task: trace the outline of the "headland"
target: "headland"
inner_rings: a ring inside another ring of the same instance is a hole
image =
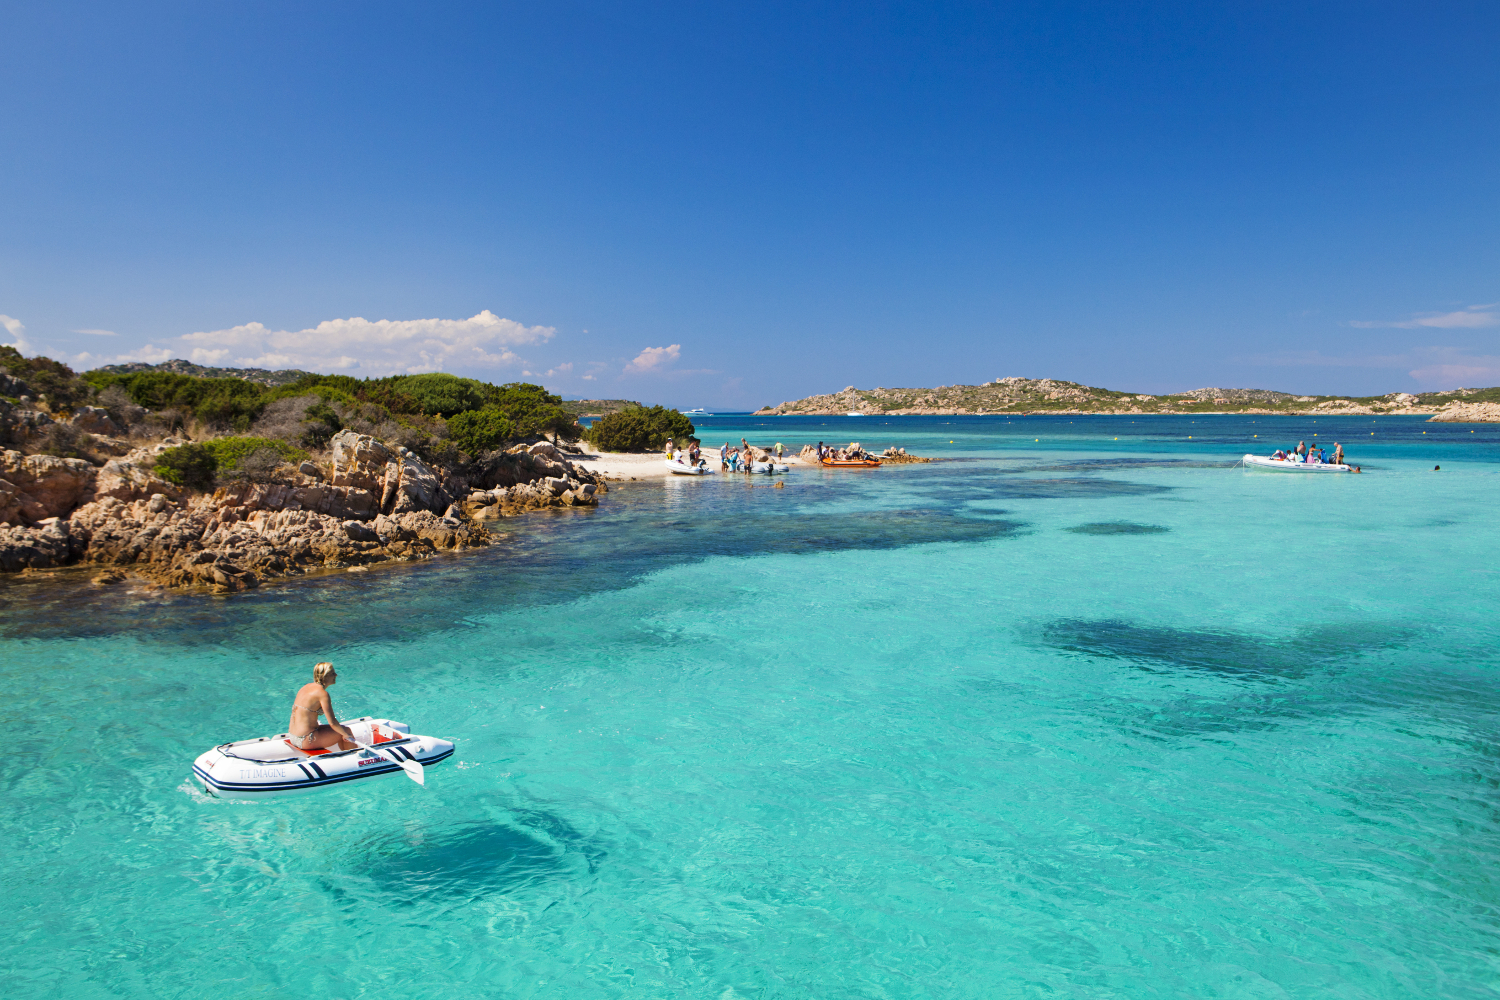
[[[765,407],[755,412],[755,416],[858,414],[862,415],[1113,414],[1201,414],[1205,413],[1289,415],[1428,415],[1433,421],[1500,422],[1500,388],[1463,389],[1417,394],[1395,392],[1380,396],[1299,395],[1271,390],[1207,388],[1158,395],[1099,388],[1061,380],[1008,377],[976,385],[951,385],[932,388],[879,388],[864,390],[849,386],[839,391]]]

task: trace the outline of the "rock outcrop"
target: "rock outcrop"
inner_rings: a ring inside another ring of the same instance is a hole
[[[87,461],[7,451],[0,455],[0,545],[0,571],[43,569],[81,562],[106,567],[95,582],[115,582],[129,572],[168,586],[201,586],[224,592],[242,590],[279,577],[409,559],[488,544],[491,536],[475,518],[498,517],[544,508],[594,506],[606,488],[594,475],[573,465],[551,445],[519,446],[467,471],[485,480],[482,489],[433,469],[412,451],[345,430],[331,439],[332,474],[326,481],[319,466],[305,462],[298,482],[235,482],[208,494],[189,495],[152,472],[155,449],[140,449],[96,468]],[[468,498],[455,503],[450,491]]]
[[[303,508],[294,492],[283,487],[255,488],[245,491],[224,490],[177,504],[162,495],[128,504],[110,497],[82,506],[69,521],[73,544],[82,539],[82,557],[88,563],[126,569],[167,586],[205,586],[221,592],[253,588],[263,580],[326,570],[427,557],[439,551],[486,545],[490,536],[479,524],[422,510],[364,521]]]
[[[1500,404],[1489,402],[1461,402],[1455,401],[1447,404],[1430,418],[1429,422],[1500,422]]]
[[[95,485],[95,468],[83,459],[68,459],[45,455],[23,455],[17,451],[7,450],[0,453],[0,521],[15,524],[32,524],[48,518],[69,515],[80,503],[92,498]]]

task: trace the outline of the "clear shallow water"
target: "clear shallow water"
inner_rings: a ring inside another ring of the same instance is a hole
[[[1297,478],[1228,467],[1259,433],[1310,440],[1310,420],[1210,418],[1146,423],[1062,418],[706,419],[703,439],[849,440],[963,459],[866,473],[798,469],[783,490],[723,478],[628,485],[595,511],[506,521],[506,541],[488,552],[411,568],[298,583],[232,599],[169,597],[14,579],[0,588],[0,683],[22,738],[0,764],[6,807],[0,821],[10,933],[0,939],[0,993],[7,997],[388,997],[818,997],[1492,996],[1497,964],[1500,748],[1495,669],[1500,430],[1383,418],[1354,450],[1360,418],[1325,423],[1369,475]],[[343,714],[383,713],[458,743],[457,763],[432,770],[425,791],[397,777],[300,799],[247,805],[205,799],[184,781],[192,756],[216,742],[280,729],[291,692],[324,656],[341,665],[335,701]]]

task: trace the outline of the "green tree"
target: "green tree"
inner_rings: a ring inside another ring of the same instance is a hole
[[[685,415],[676,410],[661,406],[628,409],[606,416],[591,425],[586,435],[589,441],[605,451],[640,451],[661,449],[668,438],[678,442],[689,440],[695,433],[695,427]]]
[[[527,383],[511,383],[499,386],[489,386],[488,402],[503,411],[513,423],[515,436],[526,437],[551,433],[568,440],[575,440],[582,436],[582,430],[573,415],[563,408],[560,397],[547,392],[543,386]]]
[[[449,438],[455,445],[470,456],[477,456],[493,449],[514,435],[512,422],[502,410],[492,405],[486,405],[480,409],[463,412],[449,419],[447,423]]]
[[[469,410],[477,410],[485,404],[490,387],[486,383],[442,373],[395,377],[389,381],[395,390],[414,399],[422,413],[447,417]]]
[[[218,463],[213,453],[202,445],[188,444],[165,450],[159,454],[153,472],[162,478],[177,485],[197,489],[206,489],[212,486]]]

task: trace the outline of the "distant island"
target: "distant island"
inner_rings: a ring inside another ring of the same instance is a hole
[[[1500,422],[1500,388],[1460,389],[1417,394],[1395,392],[1380,396],[1301,395],[1262,389],[1206,388],[1156,395],[1098,388],[1061,380],[1008,377],[977,385],[953,385],[930,388],[878,388],[866,390],[849,386],[839,392],[808,397],[756,410],[755,416],[810,415],[975,415],[998,414],[1169,414],[1202,413],[1368,415],[1429,415],[1433,421]]]
[[[644,408],[641,402],[622,399],[596,399],[574,400],[564,399],[561,404],[562,408],[575,417],[601,417],[626,410]]]

